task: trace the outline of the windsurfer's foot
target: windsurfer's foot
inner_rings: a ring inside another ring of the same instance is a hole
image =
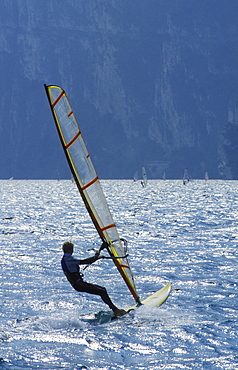
[[[116,308],[118,309],[114,310],[114,315],[117,317],[119,317],[124,315],[128,312],[123,309]]]

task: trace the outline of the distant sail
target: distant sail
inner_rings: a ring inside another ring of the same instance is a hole
[[[209,179],[208,172],[205,172],[205,181],[207,181]]]
[[[67,159],[76,184],[84,202],[87,210],[101,239],[109,244],[108,251],[112,257],[116,257],[113,261],[123,278],[136,302],[139,302],[139,297],[136,290],[132,273],[127,259],[125,256],[125,250],[120,239],[116,226],[114,222],[99,180],[83,138],[77,122],[65,92],[63,89],[57,86],[48,86],[44,85],[60,139]]]
[[[134,182],[137,182],[139,178],[138,176],[138,172],[136,171],[134,175]]]
[[[183,176],[183,184],[186,185],[189,181],[193,181],[192,178],[189,173],[187,168],[185,168]]]
[[[147,176],[145,167],[142,167],[142,182],[141,183],[143,187],[146,187],[147,185],[147,180],[148,182],[147,177]]]

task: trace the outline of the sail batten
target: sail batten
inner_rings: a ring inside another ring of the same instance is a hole
[[[115,224],[112,224],[105,226],[100,230],[104,231],[111,228],[116,227],[116,225]]]
[[[52,107],[55,107],[56,105],[62,97],[64,95],[64,91],[62,90],[61,94],[58,96],[56,100],[52,103]]]
[[[136,302],[139,302],[139,297],[136,290],[132,273],[121,241],[115,224],[111,214],[104,194],[95,169],[80,130],[74,114],[64,90],[57,86],[45,86],[46,92],[54,119],[61,142],[72,173],[76,184],[83,200],[87,210],[102,241],[106,241],[108,245],[107,249],[111,257],[117,257],[113,261],[125,282]]]
[[[66,148],[66,149],[70,147],[75,141],[79,136],[81,134],[80,131],[79,131],[71,141],[65,146]]]
[[[87,188],[95,183],[98,179],[98,177],[96,177],[87,184],[82,187],[82,190],[88,189]]]

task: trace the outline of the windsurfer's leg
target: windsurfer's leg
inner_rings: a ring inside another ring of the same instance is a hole
[[[119,309],[113,304],[109,296],[108,295],[106,288],[96,285],[88,283],[79,280],[74,284],[74,288],[78,291],[81,292],[85,292],[91,294],[99,295],[104,302],[114,311],[114,312]]]

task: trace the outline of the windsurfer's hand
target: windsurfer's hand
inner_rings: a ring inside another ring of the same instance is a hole
[[[100,256],[100,251],[98,250],[97,252],[96,250],[95,257],[99,258]]]
[[[102,244],[100,249],[102,250],[108,247],[108,244],[105,240]]]
[[[103,255],[99,256],[99,259],[102,259],[107,258]]]

